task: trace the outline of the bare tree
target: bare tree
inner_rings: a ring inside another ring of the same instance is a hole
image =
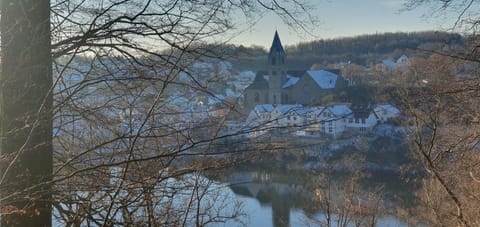
[[[379,218],[388,213],[385,210],[384,202],[383,187],[377,187],[371,191],[367,191],[362,187],[361,182],[368,176],[363,171],[364,166],[362,159],[364,158],[359,155],[352,156],[341,161],[342,165],[346,166],[345,180],[340,177],[333,177],[335,174],[335,169],[332,165],[320,173],[314,173],[315,179],[313,184],[314,190],[314,194],[312,198],[313,203],[318,209],[322,211],[323,215],[319,218],[312,220],[313,223],[322,226],[330,227],[331,226],[376,226]]]
[[[1,159],[0,189],[1,195],[1,213],[6,215],[2,215],[2,225],[9,226],[15,225],[20,226],[49,226],[51,222],[51,204],[52,154],[52,89],[50,39],[50,12],[49,1],[35,1],[24,0],[20,1],[1,1],[1,25],[2,59],[0,109],[1,141],[0,145]]]
[[[416,172],[424,172],[428,175],[423,181],[423,186],[418,193],[418,197],[422,203],[419,209],[426,215],[421,218],[427,220],[433,224],[447,226],[451,225],[474,226],[478,225],[479,216],[476,210],[480,201],[478,199],[478,182],[474,180],[478,174],[478,118],[478,77],[461,77],[451,68],[460,63],[444,56],[449,63],[437,65],[431,65],[437,67],[421,67],[427,74],[422,74],[416,69],[407,72],[419,75],[428,76],[430,79],[424,83],[420,82],[408,85],[402,88],[401,84],[393,93],[395,98],[404,109],[409,119],[407,125],[410,132],[411,149],[417,159],[422,165],[422,170]],[[409,75],[418,80],[426,80],[421,77]]]
[[[51,226],[51,205],[55,207],[53,214],[57,222],[67,225],[97,225],[108,226],[121,223],[136,225],[147,223],[151,225],[201,225],[236,217],[240,213],[235,208],[228,214],[221,213],[218,206],[209,206],[218,196],[208,199],[206,195],[216,195],[208,190],[210,183],[200,179],[203,171],[220,168],[237,161],[224,154],[233,152],[216,144],[222,139],[239,135],[242,131],[226,134],[221,131],[225,116],[211,116],[210,110],[204,108],[196,98],[215,97],[209,82],[193,72],[195,62],[220,57],[200,44],[219,37],[235,25],[233,15],[238,11],[251,20],[268,11],[274,11],[284,22],[304,28],[306,20],[312,20],[303,1],[288,2],[249,0],[230,1],[138,0],[93,1],[79,0],[23,1],[2,1],[2,84],[1,107],[2,147],[1,212],[3,225]],[[234,110],[232,104],[223,102],[225,110]],[[188,198],[187,203],[175,199]],[[51,71],[53,58],[53,82]]]
[[[477,175],[479,154],[478,149],[478,67],[478,40],[477,36],[478,14],[478,1],[458,1],[454,0],[440,1],[432,1],[414,0],[407,3],[407,9],[411,9],[421,6],[431,6],[434,13],[447,13],[452,14],[457,18],[451,28],[464,32],[466,36],[467,47],[463,49],[437,50],[428,50],[436,53],[422,63],[418,61],[410,66],[406,73],[416,85],[396,90],[395,94],[410,117],[409,125],[411,130],[412,149],[417,158],[422,164],[427,176],[423,181],[423,186],[419,192],[418,197],[422,202],[419,209],[426,214],[421,218],[430,221],[433,225],[446,226],[452,225],[465,226],[479,226],[478,208],[479,204]]]

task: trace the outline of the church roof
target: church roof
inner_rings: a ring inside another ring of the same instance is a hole
[[[264,74],[264,72],[260,71],[259,73],[258,71],[254,80],[246,89],[268,89],[269,87],[267,80],[265,80],[263,76]]]
[[[298,82],[300,78],[299,77],[295,77],[293,76],[287,75],[287,80],[282,86],[283,89],[288,88],[293,86]]]
[[[338,78],[337,74],[328,71],[322,70],[308,70],[307,73],[316,83],[320,88],[325,89],[330,89],[335,88],[337,79]]]
[[[269,56],[271,56],[275,54],[285,55],[285,52],[282,45],[277,31],[275,31],[275,33],[271,48],[270,49]]]

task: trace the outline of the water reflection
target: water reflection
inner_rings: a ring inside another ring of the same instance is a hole
[[[255,171],[235,170],[229,172],[222,176],[220,180],[228,184],[230,189],[236,194],[238,198],[244,202],[245,211],[251,218],[249,226],[275,226],[279,227],[288,226],[304,226],[308,224],[316,226],[320,224],[328,224],[331,226],[340,226],[333,220],[340,220],[348,226],[373,224],[368,218],[368,213],[356,211],[355,217],[340,216],[345,214],[332,209],[327,212],[322,204],[325,200],[318,200],[318,195],[315,190],[316,184],[315,180],[304,171],[288,172],[280,171],[276,173],[272,171]],[[375,216],[375,220],[376,226],[406,226],[406,224],[394,217],[382,211],[381,216]],[[338,198],[335,196],[346,196],[338,191],[338,188],[333,188],[335,191],[330,192],[332,196],[328,202],[333,202],[344,201],[346,198]],[[351,205],[358,205],[360,208],[360,203],[352,202]],[[355,198],[364,196],[353,195]],[[381,203],[386,203],[386,200],[382,200]],[[366,201],[368,198],[360,198]],[[354,209],[347,211],[352,213]]]
[[[294,207],[299,207],[304,199],[302,197],[305,193],[301,186],[293,184],[290,185],[271,181],[271,174],[265,172],[261,173],[257,172],[236,172],[229,177],[228,180],[231,188],[237,195],[241,195],[247,197],[254,198],[259,201],[262,206],[271,206],[272,210],[272,220],[274,226],[289,226],[290,220],[290,210]]]

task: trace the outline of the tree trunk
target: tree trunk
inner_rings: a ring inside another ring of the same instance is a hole
[[[0,86],[0,129],[1,134],[0,151],[0,184],[1,226],[51,226],[52,176],[52,87],[50,25],[50,0],[1,0],[1,63]]]

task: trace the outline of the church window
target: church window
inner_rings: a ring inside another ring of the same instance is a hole
[[[273,104],[276,104],[277,103],[277,99],[276,95],[273,95]]]
[[[274,57],[272,57],[272,65],[275,65],[276,63],[276,58]]]
[[[259,102],[260,101],[260,97],[258,96],[260,96],[258,92],[256,92],[254,96],[254,100],[255,102]]]

